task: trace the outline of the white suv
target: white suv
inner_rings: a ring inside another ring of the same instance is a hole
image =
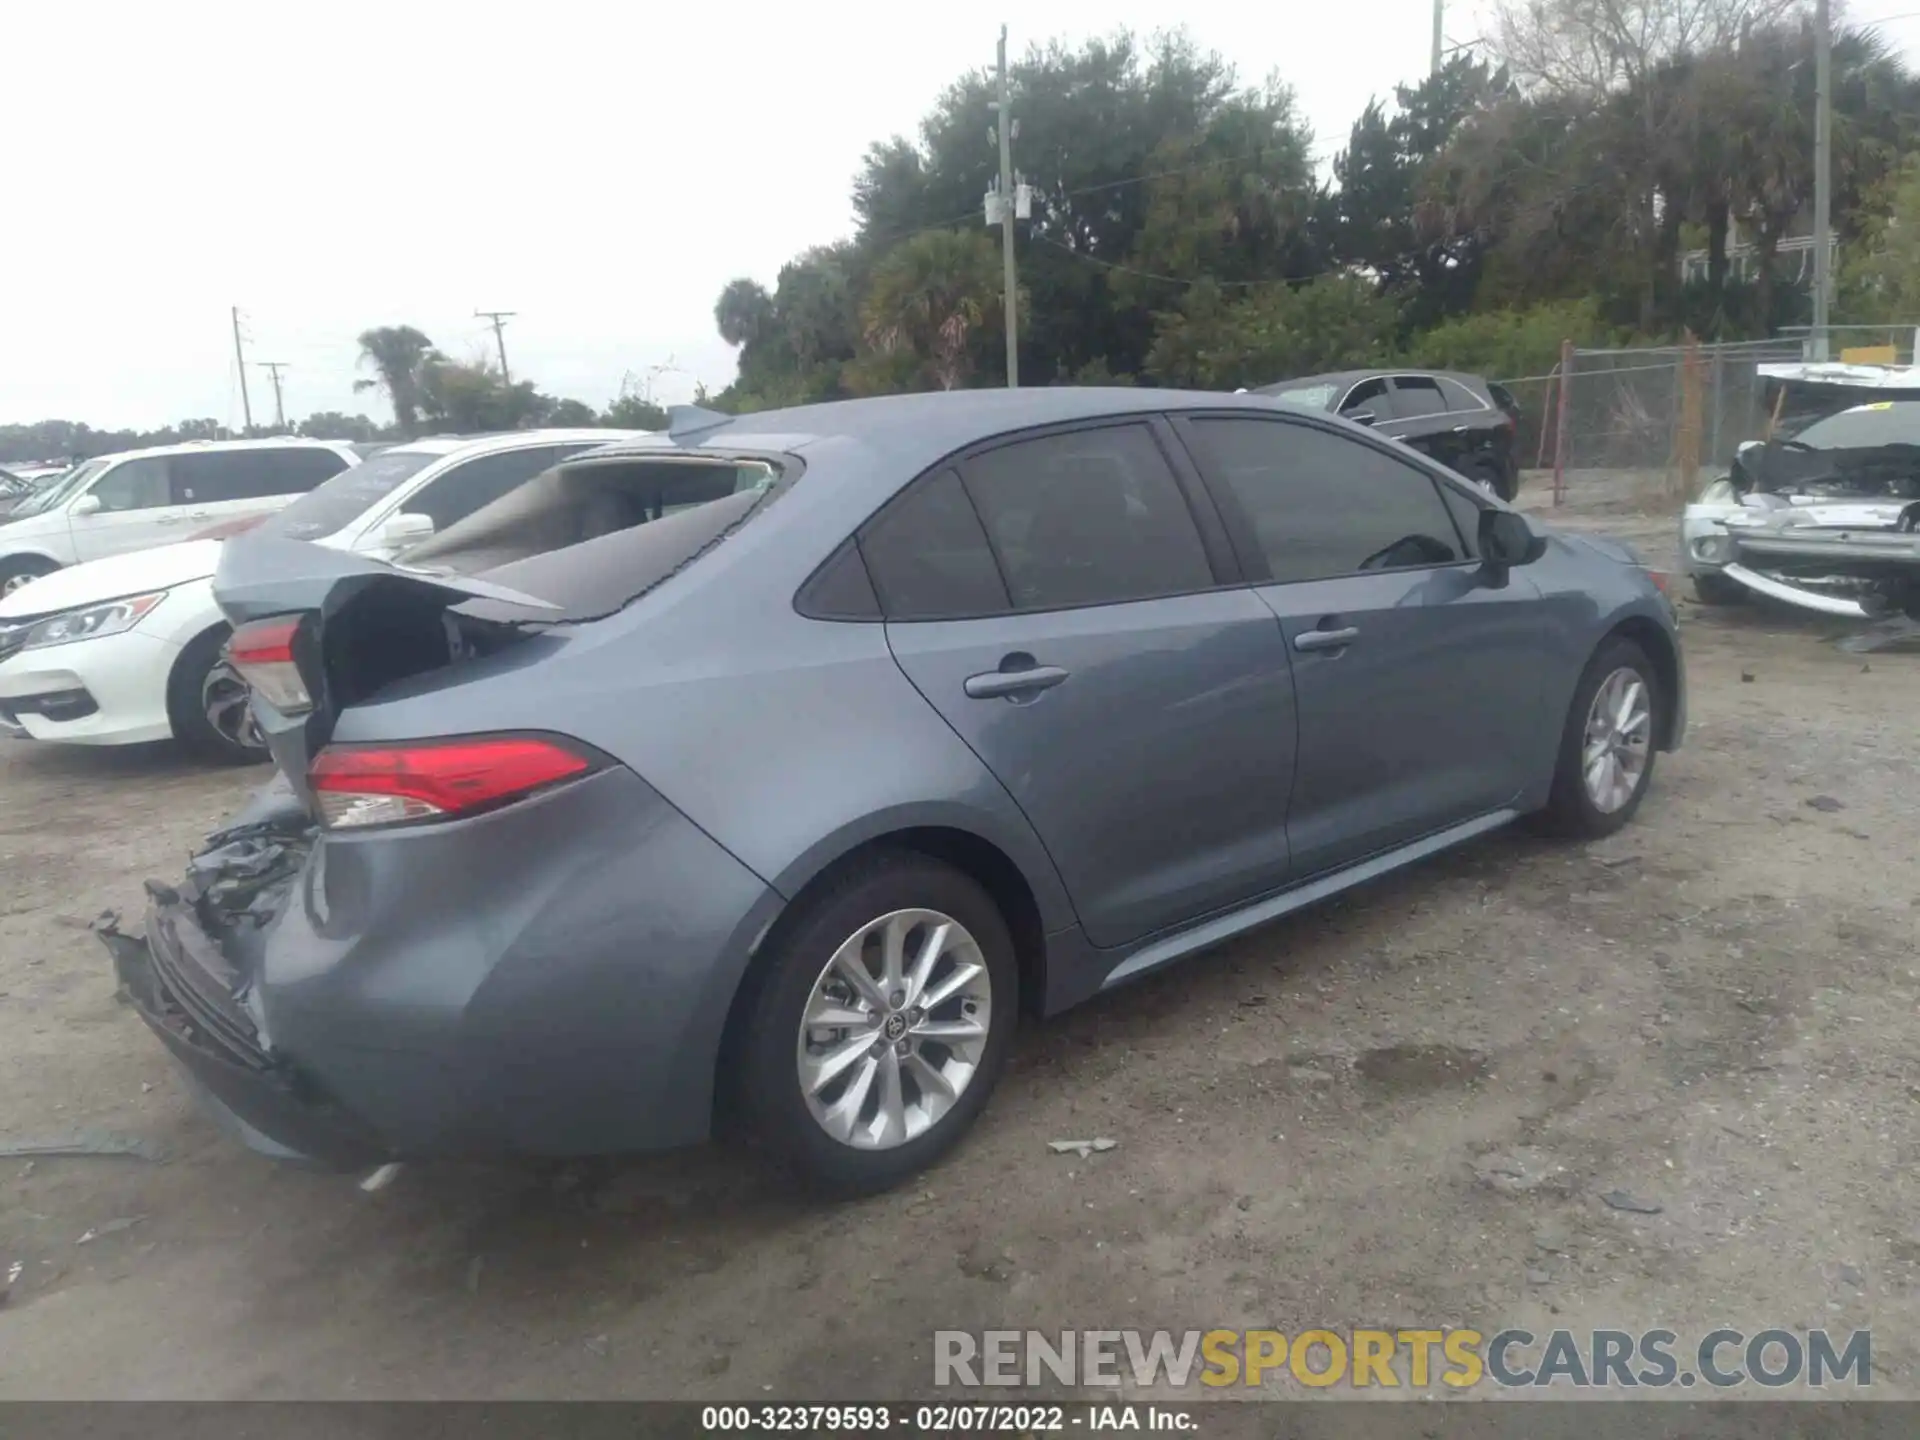
[[[0,598],[0,735],[111,746],[174,738],[206,758],[234,762],[269,758],[252,723],[247,689],[223,656],[229,627],[213,599],[211,582],[224,540],[198,539],[75,566],[43,577]],[[318,486],[258,525],[264,532],[388,558],[502,497],[571,454],[645,432],[581,429],[516,432],[482,438],[434,437],[389,448]]]
[[[349,445],[289,438],[267,440],[194,442],[117,453],[85,462],[48,487],[20,501],[0,522],[0,598],[36,578],[67,566],[180,540],[191,531],[272,512],[358,461]]]

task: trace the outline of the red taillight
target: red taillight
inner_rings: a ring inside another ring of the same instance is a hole
[[[227,651],[230,662],[256,693],[283,714],[297,715],[311,708],[312,700],[294,658],[294,647],[302,617],[278,617],[245,625],[235,631],[228,643]]]
[[[354,828],[460,815],[506,803],[594,769],[594,761],[557,741],[534,737],[495,737],[394,745],[344,745],[325,748],[315,757],[308,774],[325,824],[332,829]]]

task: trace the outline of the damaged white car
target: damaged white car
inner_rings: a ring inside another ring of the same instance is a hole
[[[1920,376],[1910,398],[1872,399],[1823,416],[1793,433],[1743,445],[1727,476],[1713,482],[1683,514],[1680,552],[1698,598],[1709,604],[1733,604],[1757,594],[1816,612],[1856,618],[1920,614]]]

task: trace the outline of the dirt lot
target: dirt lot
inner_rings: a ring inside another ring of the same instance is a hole
[[[1638,824],[1589,850],[1500,835],[1025,1032],[996,1100],[969,1144],[919,1185],[858,1205],[829,1209],[796,1201],[731,1152],[573,1169],[411,1168],[384,1192],[256,1160],[202,1119],[138,1021],[115,1001],[105,953],[84,926],[107,906],[137,913],[144,876],[174,877],[189,847],[262,777],[196,770],[166,753],[94,754],[0,744],[0,1139],[100,1129],[147,1139],[168,1157],[0,1161],[0,1269],[23,1267],[0,1314],[0,1396],[854,1398],[925,1394],[934,1327],[1500,1326],[1873,1327],[1876,1390],[1915,1392],[1920,1312],[1920,1044],[1916,1044],[1920,657],[1842,655],[1819,628],[1784,617],[1686,608],[1694,723],[1684,751],[1664,759]],[[1668,527],[1596,487],[1569,519],[1663,546]],[[1100,1134],[1120,1144],[1088,1160],[1049,1154],[1046,1140]],[[1619,1213],[1598,1198],[1616,1189],[1661,1205],[1660,1214]]]

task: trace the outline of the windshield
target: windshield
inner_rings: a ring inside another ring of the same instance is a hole
[[[24,499],[8,516],[8,520],[16,520],[47,511],[63,503],[107,468],[110,459],[95,459],[76,467],[52,483]]]
[[[1920,446],[1920,400],[1875,402],[1861,405],[1816,421],[1794,435],[1791,442],[1794,446],[1820,450],[1864,449],[1899,444]]]
[[[443,456],[438,453],[388,451],[342,471],[305,494],[259,527],[259,533],[289,539],[312,540],[335,533],[390,496],[404,482]]]
[[[1330,384],[1322,384],[1276,392],[1273,397],[1286,402],[1314,409],[1325,410],[1333,398],[1336,387]]]

